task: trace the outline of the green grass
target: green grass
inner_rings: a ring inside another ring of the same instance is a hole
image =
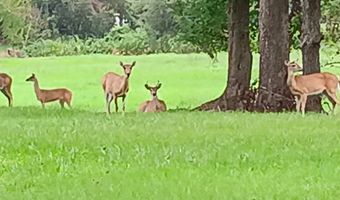
[[[128,62],[137,61],[136,67],[133,70],[130,80],[130,90],[127,99],[127,111],[136,111],[139,104],[150,97],[149,93],[144,87],[145,82],[149,81],[150,84],[155,84],[159,79],[163,84],[159,92],[159,96],[166,101],[170,108],[195,106],[220,94],[224,87],[226,74],[225,61],[221,55],[221,62],[213,66],[210,61],[208,56],[204,55],[178,55],[173,54],[157,56],[158,55],[130,57],[118,57],[101,55],[91,56],[65,57],[41,58],[17,59],[5,59],[0,61],[0,70],[8,73],[12,75],[14,80],[13,91],[15,98],[14,104],[17,106],[28,106],[41,105],[35,98],[32,84],[24,81],[33,71],[39,79],[41,88],[68,87],[74,94],[74,100],[73,105],[75,108],[84,109],[95,111],[104,111],[104,97],[101,85],[101,79],[104,74],[109,71],[114,71],[121,74],[123,70],[119,65],[119,61]]]
[[[161,81],[163,85],[159,93],[171,109],[194,107],[205,101],[218,96],[225,86],[226,69],[225,54],[220,54],[219,63],[212,66],[206,55],[180,55],[170,54],[132,57],[117,57],[97,55],[91,56],[18,59],[0,59],[0,71],[10,73],[14,79],[13,91],[15,96],[14,108],[7,108],[4,97],[0,97],[0,199],[338,199],[340,195],[340,150],[339,111],[333,116],[309,114],[304,117],[296,113],[273,114],[233,113],[173,112],[157,114],[144,114],[135,112],[139,103],[149,98],[149,94],[143,86],[146,80],[153,82]],[[108,71],[121,71],[118,65],[119,59],[128,62],[136,59],[137,65],[132,74],[126,114],[114,114],[108,117],[104,114],[104,99],[100,83],[101,76]],[[58,103],[51,103],[44,111],[34,95],[32,84],[23,80],[35,71],[42,88],[51,88],[63,86],[70,88],[74,94],[73,110],[60,110]],[[324,69],[339,74],[336,68]],[[253,66],[257,66],[256,59]]]

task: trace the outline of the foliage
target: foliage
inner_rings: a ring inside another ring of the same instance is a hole
[[[39,10],[42,10],[43,15],[46,21],[48,22],[49,28],[54,34],[64,35],[76,35],[83,38],[90,36],[100,37],[110,30],[110,29],[114,24],[114,19],[113,12],[105,7],[100,6],[95,8],[91,1],[87,0],[35,0],[34,3]],[[57,36],[59,35],[52,35]]]
[[[178,22],[178,34],[180,38],[193,44],[198,47],[204,52],[208,53],[213,58],[217,52],[222,50],[226,50],[227,46],[227,11],[226,13],[227,7],[226,0],[218,0],[214,1],[206,0],[178,0],[171,5],[174,9],[176,14],[176,19]]]
[[[29,18],[31,13],[30,1],[10,0],[3,0],[0,4],[0,25],[1,31],[4,36],[7,40],[13,44],[18,44],[22,45],[23,42],[26,41],[32,27],[32,23],[26,24]]]
[[[323,15],[322,18],[322,23],[325,24],[324,29],[325,38],[329,41],[336,42],[340,40],[340,0],[323,0],[321,6]]]
[[[71,44],[75,42],[80,45],[91,44],[90,46],[82,47],[80,52],[74,51],[65,44],[63,52],[59,49],[57,55],[66,55],[60,52],[73,54],[104,53],[109,53],[113,50],[124,54],[164,52],[206,52],[213,58],[217,52],[227,50],[228,35],[228,0],[218,0],[214,1],[206,0],[97,0],[30,0],[26,1],[12,0],[3,0],[0,4],[0,40],[4,34],[9,44],[20,47],[30,45],[30,47],[24,48],[32,52],[31,55],[42,55],[50,53],[38,53],[36,49],[44,50],[42,39],[47,41],[47,48],[51,47],[54,39],[56,49],[61,48],[62,44],[57,44],[64,41]],[[333,49],[340,49],[339,44],[340,27],[339,22],[340,4],[339,0],[322,0],[322,17],[321,26],[324,37],[323,44]],[[250,34],[252,52],[258,52],[258,26],[259,8],[258,1],[250,0]],[[298,16],[292,16],[290,28],[292,49],[300,49],[300,30],[301,24]],[[117,17],[125,23],[124,27],[117,26]],[[292,1],[291,9],[299,1]],[[65,41],[77,39],[77,41]],[[38,46],[33,48],[32,44]],[[52,53],[53,51],[45,50]]]
[[[150,40],[146,31],[141,28],[132,29],[127,26],[118,27],[112,28],[110,32],[106,34],[103,38],[92,38],[82,39],[78,37],[63,37],[52,40],[50,39],[44,40],[40,39],[27,45],[24,49],[27,55],[33,57],[44,56],[54,56],[77,55],[93,54],[97,53],[104,54],[113,54],[136,55],[152,53],[165,53],[169,52],[180,53],[184,53],[197,52],[198,50],[191,44],[180,41],[176,38],[172,37],[167,38],[163,37],[157,40]]]

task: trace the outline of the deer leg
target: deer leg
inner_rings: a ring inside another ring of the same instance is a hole
[[[45,105],[43,101],[41,101],[42,106],[43,110],[45,107]]]
[[[71,108],[71,104],[70,101],[66,101],[66,105],[67,104],[69,108]]]
[[[307,95],[304,94],[300,96],[301,109],[303,117],[305,114],[305,108],[307,100]]]
[[[336,93],[332,93],[331,91],[326,90],[326,94],[328,98],[331,102],[333,106],[332,112],[334,115],[334,112],[336,104],[340,104],[337,98]]]
[[[110,105],[113,99],[113,97],[111,93],[107,93],[106,96],[107,111],[107,114],[110,114],[111,113],[110,109]]]
[[[12,96],[11,92],[10,92],[5,88],[2,90],[0,91],[5,95],[8,100],[8,106],[11,107],[12,107]]]
[[[126,95],[123,95],[122,98],[122,109],[124,113],[125,111],[125,101]]]
[[[117,96],[114,96],[115,106],[115,111],[118,112],[118,105],[117,98],[118,100]]]
[[[60,100],[59,102],[61,106],[61,108],[64,108],[64,103],[65,101],[64,100]]]
[[[301,97],[299,96],[295,96],[296,107],[296,111],[299,112],[300,112],[301,102]]]
[[[5,89],[5,90],[7,93],[9,97],[8,99],[9,103],[9,107],[12,107],[13,105],[13,97],[11,92],[10,89],[6,88]]]

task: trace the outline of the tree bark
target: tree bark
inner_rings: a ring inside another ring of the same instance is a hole
[[[257,110],[263,112],[279,112],[287,110],[292,110],[294,107],[294,103],[293,98],[287,86],[287,70],[284,64],[284,61],[289,59],[289,44],[288,21],[288,7],[289,3],[288,0],[260,0],[260,82],[259,93],[257,97],[256,104]]]
[[[286,82],[287,80],[287,70],[284,64],[284,60],[289,60],[289,46],[288,17],[289,13],[288,8],[289,3],[288,0],[260,0],[260,18],[259,16],[260,24],[260,80],[259,95],[258,93],[256,104],[258,111],[265,112],[279,112],[287,110],[292,110],[294,107],[294,101]]]
[[[228,56],[228,62],[229,66],[228,71],[227,86],[222,95],[218,98],[202,105],[197,109],[202,110],[216,110],[220,111],[231,110],[244,110],[248,109],[247,100],[248,91],[250,86],[252,60],[252,56],[250,48],[249,31],[249,0],[231,0],[229,3],[229,33]]]
[[[303,10],[302,33],[302,44],[301,42],[302,49],[303,71],[304,74],[308,74],[320,72],[320,59],[319,55],[320,43],[322,39],[322,36],[320,32],[320,23],[321,15],[320,0],[303,0],[302,4]],[[306,111],[321,112],[322,111],[321,100],[321,96],[309,96],[307,102]]]

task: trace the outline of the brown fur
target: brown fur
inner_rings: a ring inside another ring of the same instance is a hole
[[[122,108],[123,112],[125,112],[125,99],[127,94],[129,90],[129,78],[131,74],[132,70],[132,69],[135,65],[135,60],[131,65],[120,62],[121,67],[124,69],[124,75],[119,75],[113,72],[109,72],[104,75],[102,79],[102,87],[104,91],[105,96],[107,113],[111,113],[110,108],[111,101],[114,100],[115,104],[115,109],[117,113],[118,111],[118,104],[117,100],[119,96],[120,98],[121,96],[123,105]]]
[[[339,81],[336,75],[327,72],[317,73],[306,75],[299,75],[295,76],[293,72],[301,70],[303,69],[297,64],[293,62],[285,62],[285,64],[288,68],[287,84],[290,89],[291,93],[295,96],[296,102],[296,109],[299,113],[301,107],[302,114],[306,113],[305,112],[305,106],[307,101],[307,97],[311,95],[325,94],[331,102],[333,106],[332,112],[336,106],[339,102],[336,95],[337,89],[339,89]]]
[[[32,76],[26,79],[26,81],[30,81],[34,82],[34,88],[37,99],[37,100],[41,102],[43,108],[45,107],[45,103],[51,102],[59,100],[59,102],[62,108],[64,108],[64,103],[66,103],[71,108],[72,92],[65,88],[51,89],[50,90],[40,89],[38,81],[35,75],[33,73]]]
[[[142,103],[139,107],[139,111],[142,112],[165,112],[167,109],[165,102],[162,100],[158,99],[157,94],[158,89],[162,86],[161,85],[158,81],[158,83],[155,87],[151,87],[147,84],[145,84],[146,89],[149,90],[152,96],[152,100],[148,100]]]
[[[8,100],[8,106],[11,107],[13,106],[13,97],[11,91],[12,79],[8,74],[4,73],[0,73],[0,91],[5,95]]]

